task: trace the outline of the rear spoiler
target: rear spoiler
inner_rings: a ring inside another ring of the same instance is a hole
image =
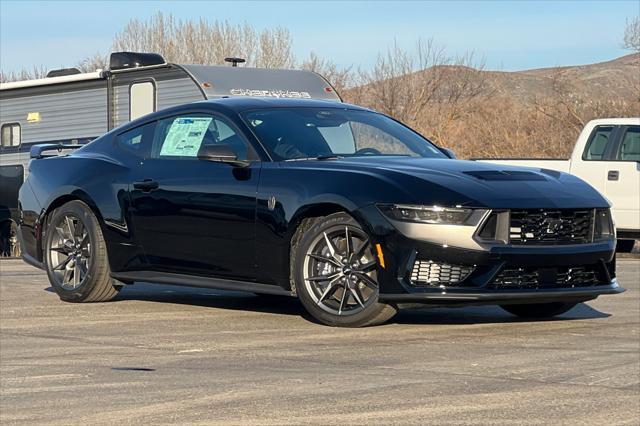
[[[60,143],[56,144],[40,144],[32,146],[30,150],[30,159],[39,159],[43,158],[56,156],[60,154],[63,150],[72,150],[80,148],[85,145],[75,144],[65,144]],[[50,155],[46,155],[45,152],[56,150],[58,154]]]

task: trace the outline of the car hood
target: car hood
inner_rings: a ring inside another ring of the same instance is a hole
[[[416,203],[437,203],[444,205],[458,204],[476,207],[505,208],[584,208],[609,207],[608,201],[588,184],[573,175],[545,169],[511,166],[460,160],[401,157],[389,157],[383,158],[374,156],[318,161],[301,161],[297,166],[373,174],[396,186],[398,198]]]

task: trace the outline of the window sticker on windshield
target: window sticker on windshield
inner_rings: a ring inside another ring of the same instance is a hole
[[[175,156],[196,157],[211,122],[212,117],[199,117],[197,118],[178,118],[173,121],[162,146],[160,156]]]

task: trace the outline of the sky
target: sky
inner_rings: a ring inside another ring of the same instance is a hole
[[[86,57],[110,51],[113,36],[132,18],[147,20],[158,11],[183,19],[225,20],[233,24],[249,24],[259,29],[281,26],[288,28],[292,36],[296,58],[303,59],[312,51],[340,65],[367,68],[374,64],[379,53],[395,43],[404,48],[410,49],[419,38],[432,39],[454,56],[471,52],[484,60],[486,68],[507,71],[556,66],[585,64],[609,60],[630,53],[620,46],[626,20],[640,15],[640,1],[549,1],[529,2],[507,1],[316,1],[297,2],[269,1],[200,1],[26,1],[0,0],[0,67],[4,73],[41,65],[49,69],[74,65]]]

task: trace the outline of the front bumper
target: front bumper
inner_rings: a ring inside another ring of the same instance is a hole
[[[380,300],[397,303],[420,303],[450,306],[472,304],[507,304],[556,302],[560,301],[575,302],[590,300],[605,294],[615,294],[623,292],[615,277],[615,240],[587,244],[538,246],[508,245],[494,246],[486,250],[473,250],[409,238],[398,231],[383,218],[370,209],[367,219],[372,226],[369,230],[384,250],[385,268],[378,267],[378,280],[380,284]],[[425,262],[433,263],[449,279],[453,276],[458,277],[456,282],[426,281],[418,264]],[[443,268],[454,265],[463,268],[463,272],[457,271]],[[420,274],[415,273],[414,268],[418,268]]]

